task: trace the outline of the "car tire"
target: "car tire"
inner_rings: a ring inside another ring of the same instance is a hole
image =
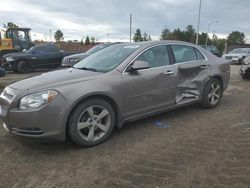
[[[242,79],[247,80],[249,80],[250,79],[250,75],[246,74],[243,74],[241,75]]]
[[[203,90],[203,95],[201,105],[203,108],[210,109],[216,107],[219,103],[222,97],[223,93],[223,87],[221,81],[215,78],[212,78],[211,80],[207,82]]]
[[[12,65],[12,71],[16,73],[17,72],[18,72],[16,63]]]
[[[114,129],[115,125],[115,114],[114,110],[110,104],[104,100],[96,98],[94,99],[90,99],[85,101],[76,107],[69,119],[68,131],[70,137],[76,144],[87,147],[94,146],[100,144],[106,140],[112,133]]]
[[[27,73],[31,71],[31,67],[29,63],[25,61],[20,61],[19,63],[18,61],[17,67],[17,71],[20,73]]]

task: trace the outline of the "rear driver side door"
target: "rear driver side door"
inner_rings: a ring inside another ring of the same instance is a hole
[[[175,60],[175,64],[178,65],[178,81],[176,95],[176,102],[177,104],[199,99],[201,96],[202,90],[208,78],[209,71],[211,67],[210,64],[202,53],[196,48],[191,46],[186,45],[172,44],[171,47]]]

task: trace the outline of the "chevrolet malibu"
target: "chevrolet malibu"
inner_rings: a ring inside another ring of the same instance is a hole
[[[224,92],[228,86],[230,77],[230,69],[228,63],[205,50],[192,44],[178,41],[156,41],[152,42],[121,44],[112,46],[94,54],[81,61],[72,68],[47,73],[14,83],[5,88],[0,97],[0,117],[5,129],[14,134],[29,137],[62,141],[69,137],[76,143],[85,146],[93,146],[102,143],[110,136],[115,127],[121,127],[124,123],[193,103],[199,103],[205,108],[213,108],[218,105]]]

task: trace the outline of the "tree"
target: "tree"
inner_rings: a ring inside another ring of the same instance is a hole
[[[211,40],[208,35],[206,34],[208,33],[201,32],[203,33],[199,34],[199,45],[205,45],[206,44],[206,40],[207,36],[208,36],[208,40],[207,44],[210,45],[211,44]]]
[[[2,31],[6,31],[5,30],[5,29],[10,28],[18,28],[18,25],[14,24],[16,23],[10,22],[5,23],[7,24],[3,24],[3,28],[4,28]],[[6,38],[7,38],[6,33],[4,32],[4,33],[3,37]],[[17,32],[17,34],[18,34],[18,33]],[[1,32],[1,31],[0,31],[0,32]]]
[[[18,25],[14,24],[16,23],[10,22],[5,23],[7,24],[3,24],[3,28],[7,28],[6,29],[10,27],[14,28],[18,28]]]
[[[231,32],[227,38],[228,42],[228,44],[244,44],[245,42],[245,34],[242,32],[236,31],[232,31],[234,32]]]
[[[170,28],[169,30],[166,26],[162,31],[160,39],[163,40],[169,40],[170,39],[170,35],[171,33]]]
[[[148,41],[148,36],[146,32],[143,34],[143,36],[142,40],[144,41]]]
[[[89,45],[90,43],[90,41],[89,36],[87,36],[85,41],[85,45]]]
[[[83,39],[80,40],[80,44],[81,46],[85,43],[83,43]]]
[[[192,25],[188,25],[186,28],[186,30],[184,32],[184,39],[183,37],[184,41],[194,43],[195,41],[195,30]]]
[[[190,42],[194,42],[195,38],[195,31],[192,25],[188,25],[185,30],[181,30],[178,28],[177,28],[172,31],[166,27],[162,30],[161,36],[161,40],[178,40]]]
[[[143,41],[143,38],[141,34],[141,30],[138,28],[136,31],[136,33],[134,33],[133,40],[134,42]]]
[[[92,44],[94,44],[96,40],[93,36],[90,38],[91,45]]]
[[[63,40],[63,32],[62,31],[58,29],[55,33],[54,36],[54,38],[56,42],[61,42],[59,41]]]

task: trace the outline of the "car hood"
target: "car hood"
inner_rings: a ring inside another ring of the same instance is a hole
[[[18,57],[30,56],[32,54],[25,52],[20,52],[18,53],[13,53],[7,54],[3,56],[4,58],[11,57],[13,58]]]
[[[241,56],[239,57],[246,55],[242,53],[231,53],[229,54],[225,54],[222,56]]]
[[[73,58],[71,59],[76,58],[83,59],[89,56],[90,55],[92,54],[90,53],[79,53],[81,54],[76,54],[64,57],[66,58],[64,59],[70,59]]]
[[[99,75],[103,74],[104,73],[75,69],[72,68],[68,69],[61,70],[55,71],[53,71],[39,75],[31,78],[16,82],[10,85],[9,87],[20,90],[27,90],[27,92],[33,92],[45,89],[56,89],[56,87],[58,87],[84,81],[90,80],[95,78]]]

